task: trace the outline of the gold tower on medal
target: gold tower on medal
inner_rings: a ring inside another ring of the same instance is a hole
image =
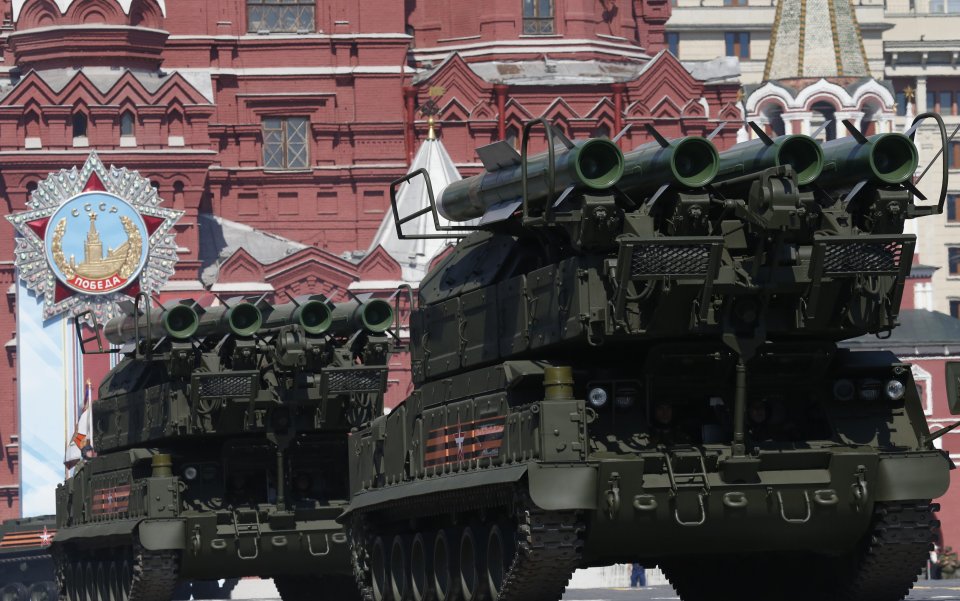
[[[124,227],[127,231],[127,241],[115,249],[107,251],[106,258],[103,253],[103,242],[97,229],[97,213],[90,213],[90,228],[87,232],[87,238],[83,245],[83,262],[77,265],[75,257],[70,256],[70,270],[77,275],[93,280],[100,280],[117,275],[123,276],[124,266],[128,264],[133,256],[139,257],[141,241],[138,231],[135,236],[131,235],[130,228]],[[137,240],[130,240],[134,236]]]

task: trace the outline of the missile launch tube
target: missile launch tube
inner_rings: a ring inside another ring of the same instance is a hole
[[[300,325],[307,334],[319,335],[328,331],[332,324],[332,312],[326,303],[315,300],[300,303],[289,303],[277,306],[266,313],[263,326],[265,329],[272,330],[288,325]]]
[[[776,166],[787,165],[792,166],[797,175],[798,185],[809,185],[818,179],[824,169],[823,153],[818,142],[809,136],[801,135],[785,135],[774,139],[771,145],[759,139],[752,140],[738,144],[719,154],[719,171],[715,181],[722,181],[762,171]]]
[[[504,167],[495,171],[483,173],[451,184],[442,191],[437,207],[440,215],[452,221],[466,221],[483,216],[487,209],[501,202],[520,199],[522,195],[521,166],[517,164]],[[572,185],[591,190],[604,190],[616,185],[623,172],[624,165],[622,153],[613,142],[600,138],[594,138],[576,144],[573,149],[565,150],[557,149],[555,157],[555,187],[557,194]],[[548,153],[542,153],[528,158],[528,197],[533,202],[543,202],[551,192],[547,189]]]
[[[332,313],[330,330],[337,335],[349,335],[359,330],[363,330],[372,333],[382,333],[386,331],[392,326],[394,318],[393,309],[388,302],[380,299],[371,299],[363,302],[353,299],[349,301],[338,304]]]
[[[824,172],[816,182],[820,187],[828,189],[854,185],[863,180],[867,180],[879,185],[893,185],[903,183],[912,177],[918,167],[918,153],[916,147],[908,137],[899,133],[888,133],[870,136],[865,143],[858,142],[852,135],[825,142],[822,146],[825,164]]]
[[[196,336],[225,335],[229,333],[244,337],[253,335],[259,330],[262,324],[262,316],[260,311],[254,304],[242,302],[229,307],[222,306],[209,308],[200,318],[200,321]]]
[[[624,174],[618,187],[629,196],[640,198],[651,195],[664,185],[671,184],[688,189],[701,188],[711,183],[718,172],[719,158],[715,146],[705,138],[692,136],[670,140],[665,147],[657,142],[645,144],[624,155]]]
[[[152,313],[148,323],[146,316],[136,316],[130,315],[117,317],[108,321],[104,328],[104,335],[111,344],[120,345],[135,341],[138,330],[141,338],[149,337],[155,340],[164,337],[169,337],[180,340],[188,339],[196,334],[199,324],[199,317],[195,311],[186,305],[173,305],[165,310]]]

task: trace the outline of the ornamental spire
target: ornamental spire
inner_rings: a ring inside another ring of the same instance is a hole
[[[764,74],[764,80],[780,80],[804,78],[871,77],[863,43],[862,34],[855,12],[855,8],[849,0],[778,0],[777,9]]]

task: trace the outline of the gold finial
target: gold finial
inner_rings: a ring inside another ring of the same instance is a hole
[[[904,95],[906,101],[909,102],[913,101],[915,96],[915,91],[913,87],[908,85],[903,91]]]
[[[427,140],[436,140],[435,125],[435,119],[433,115],[429,115],[427,120],[428,128]]]

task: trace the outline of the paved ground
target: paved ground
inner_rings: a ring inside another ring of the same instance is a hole
[[[679,601],[679,598],[670,586],[653,586],[640,589],[582,589],[568,590],[563,601]],[[949,580],[945,581],[922,581],[916,585],[907,601],[960,601],[960,580]],[[276,596],[276,590],[270,581],[246,580],[238,590],[242,593],[233,597],[255,601],[280,601]]]
[[[564,597],[564,601],[680,601],[678,597],[671,587],[665,586],[653,586],[640,589],[589,589],[569,590]],[[922,581],[914,587],[913,593],[908,597],[908,601],[960,601],[960,579],[951,581]]]

